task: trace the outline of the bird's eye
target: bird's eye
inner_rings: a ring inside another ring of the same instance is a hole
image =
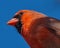
[[[23,15],[23,12],[20,12],[20,15]]]
[[[20,14],[14,16],[13,18],[20,18],[23,14],[23,12],[20,12]]]

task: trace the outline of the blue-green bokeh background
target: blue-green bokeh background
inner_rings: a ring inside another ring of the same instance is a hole
[[[29,48],[29,46],[25,41],[21,35],[19,34],[15,28],[6,24],[7,21],[11,19],[16,12],[23,9],[35,10],[36,11],[41,12],[51,17],[55,17],[54,18],[60,19],[60,0],[0,0],[0,48]]]

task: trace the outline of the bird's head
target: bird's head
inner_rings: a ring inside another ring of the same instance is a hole
[[[42,14],[31,10],[20,10],[20,12],[19,10],[9,22],[8,20],[8,24],[14,26],[18,29],[19,32],[21,32],[21,27],[23,26],[26,31],[27,29],[33,20],[37,18],[42,18],[46,16]]]

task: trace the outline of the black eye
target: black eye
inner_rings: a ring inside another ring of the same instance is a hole
[[[14,16],[13,18],[20,18],[23,14],[23,12],[20,12],[20,14]]]
[[[20,12],[20,15],[23,15],[23,12]]]

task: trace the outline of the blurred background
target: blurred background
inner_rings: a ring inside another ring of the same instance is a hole
[[[6,22],[12,18],[17,11],[25,9],[30,10],[34,10],[38,12],[40,12],[47,15],[48,16],[53,17],[59,19],[60,19],[60,0],[0,0],[0,48],[31,48],[29,46],[23,38],[17,31],[14,27],[7,25]]]

